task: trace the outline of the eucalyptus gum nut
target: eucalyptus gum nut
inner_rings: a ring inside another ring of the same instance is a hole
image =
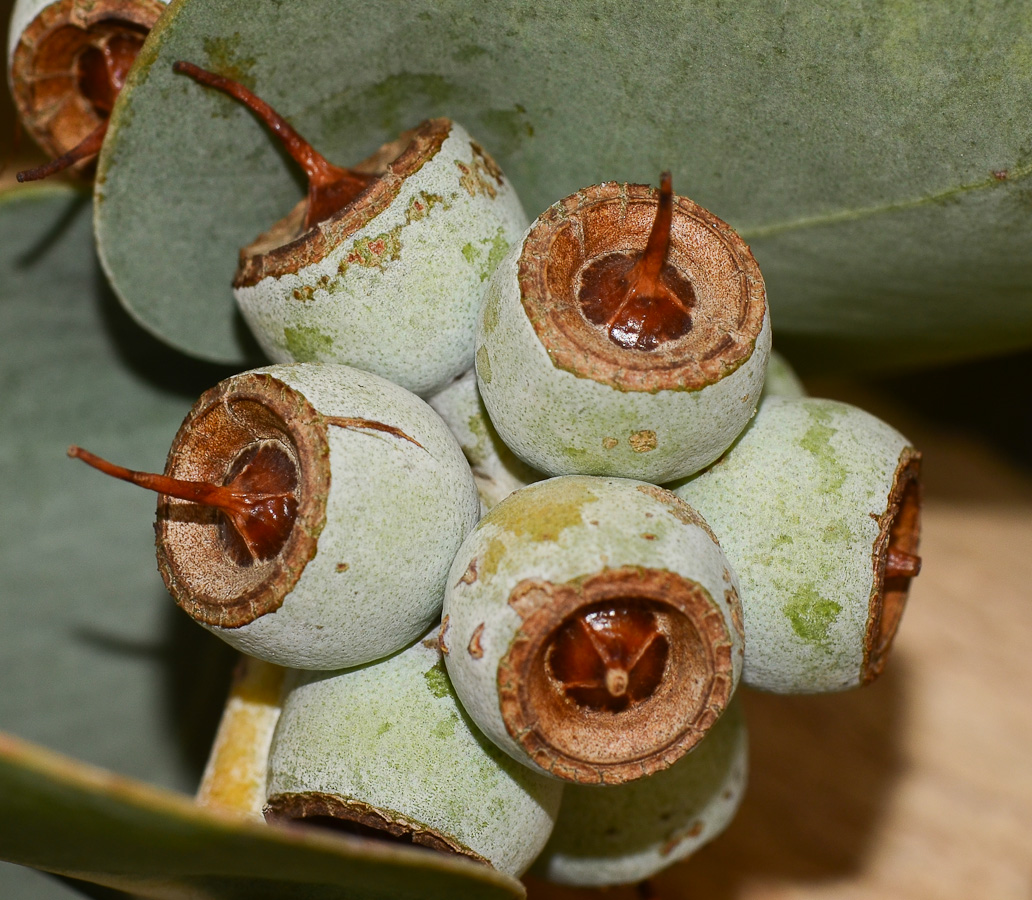
[[[517,760],[564,780],[592,783],[621,783],[669,766],[693,746],[724,709],[739,680],[744,652],[737,581],[709,528],[695,511],[661,488],[634,480],[566,475],[517,490],[487,513],[463,544],[449,573],[441,640],[449,674],[466,711],[486,735]],[[606,630],[614,638],[599,651],[594,640]],[[603,631],[580,632],[597,624]],[[593,673],[582,678],[573,669]]]
[[[919,454],[900,433],[870,414],[844,403],[813,398],[765,399],[749,428],[717,464],[672,489],[677,495],[698,508],[712,526],[741,580],[746,636],[745,682],[757,688],[784,693],[834,691],[867,683],[881,671],[903,611],[910,579],[886,572],[889,553],[916,554],[920,503]]]
[[[350,206],[303,235],[296,235],[298,210],[244,251],[233,290],[240,308],[264,352],[276,362],[340,362],[381,375],[421,395],[432,393],[472,366],[476,316],[485,280],[528,222],[514,190],[491,159],[459,125],[440,118],[417,128],[414,151],[391,162],[407,143],[386,146],[370,165],[385,176]]]
[[[668,769],[626,785],[601,786],[567,785],[562,806],[552,835],[531,873],[554,882],[573,886],[600,887],[642,881],[692,854],[722,832],[734,817],[745,792],[748,768],[748,744],[745,717],[740,703],[735,700],[698,746]]]
[[[337,827],[349,830],[346,819],[376,833],[485,861],[506,873],[520,875],[540,852],[552,830],[559,807],[562,785],[513,762],[481,735],[463,711],[452,690],[434,636],[375,664],[339,672],[297,673],[287,689],[270,754],[267,818],[271,821],[293,821],[307,813],[323,820],[338,816]]]
[[[771,349],[768,361],[765,379],[760,402],[769,397],[798,398],[807,396],[806,390],[800,378],[785,357]]]
[[[475,370],[471,368],[437,393],[427,398],[429,405],[443,418],[458,441],[471,468],[485,510],[491,508],[515,490],[547,477],[521,461],[503,442],[492,425],[477,386]]]
[[[164,495],[159,500],[157,529],[159,568],[174,598],[195,620],[244,653],[287,667],[328,669],[356,665],[390,654],[423,633],[439,616],[446,574],[459,545],[478,518],[479,503],[469,467],[443,421],[419,398],[378,376],[344,366],[296,364],[266,367],[229,378],[202,396],[180,428],[169,455],[165,474],[189,480],[221,482],[244,447],[271,441],[284,450],[298,468],[298,509],[286,543],[273,558],[246,566],[236,563],[227,550],[215,511]]]
[[[19,116],[29,134],[51,157],[58,157],[76,146],[104,120],[81,90],[77,69],[78,59],[84,50],[102,43],[113,34],[127,35],[141,44],[169,0],[19,0],[13,6],[8,37],[8,80]]]
[[[762,389],[771,337],[762,277],[745,244],[720,220],[682,196],[676,198],[668,259],[689,278],[698,300],[688,334],[653,351],[618,348],[581,313],[577,298],[569,295],[588,261],[608,252],[641,249],[652,220],[653,192],[644,186],[607,183],[589,188],[554,205],[538,219],[498,266],[487,287],[478,322],[476,360],[479,387],[492,421],[505,444],[529,465],[549,474],[593,474],[637,478],[658,483],[684,477],[715,461],[739,434],[754,413]],[[603,223],[597,229],[588,218],[600,209]]]

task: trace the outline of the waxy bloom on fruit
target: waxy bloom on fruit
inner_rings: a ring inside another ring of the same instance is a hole
[[[727,454],[709,469],[673,489],[677,495],[700,510],[714,530],[740,579],[746,630],[745,681],[754,687],[781,692],[812,692],[844,689],[868,682],[881,672],[905,606],[911,580],[921,568],[917,553],[920,514],[919,453],[892,427],[856,407],[828,399],[765,399],[755,420]]]
[[[687,476],[712,462],[730,445],[753,415],[762,389],[771,338],[762,276],[748,248],[729,226],[685,197],[674,197],[668,173],[658,194],[647,186],[609,183],[586,188],[552,206],[537,219],[494,272],[484,299],[478,324],[476,362],[480,390],[491,419],[504,442],[529,465],[549,474],[605,474],[661,482]]]
[[[415,643],[406,650],[374,664],[339,672],[298,673],[288,687],[271,747],[266,818],[276,822],[310,822],[342,831],[410,843],[484,862],[512,875],[520,875],[540,852],[553,828],[563,785],[514,762],[483,737],[465,715],[451,689],[434,633],[430,640]]]
[[[743,644],[737,581],[702,517],[666,490],[634,480],[568,475],[536,483],[510,494],[483,518],[461,547],[449,576],[441,639],[449,674],[466,710],[486,735],[518,760],[564,780],[596,784],[626,782],[669,766],[695,745],[727,706],[742,670]]]
[[[177,433],[162,477],[121,469],[74,448],[74,453],[111,474],[160,492],[156,527],[159,569],[174,599],[191,617],[243,652],[288,667],[326,669],[357,665],[396,651],[424,632],[439,616],[446,576],[456,551],[480,514],[476,487],[461,451],[442,420],[421,399],[380,377],[344,366],[299,364],[266,367],[229,378],[201,396]]]

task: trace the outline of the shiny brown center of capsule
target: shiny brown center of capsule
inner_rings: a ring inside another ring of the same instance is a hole
[[[309,229],[332,216],[349,205],[376,180],[378,176],[339,167],[330,163],[320,154],[275,110],[240,83],[205,70],[189,62],[179,61],[172,66],[175,72],[187,75],[199,83],[226,93],[246,106],[279,138],[286,150],[304,171],[308,179],[308,202],[303,228]]]
[[[118,20],[106,20],[85,33],[74,27],[61,29],[49,39],[48,44],[75,46],[77,42],[86,41],[75,55],[70,67],[76,90],[89,105],[96,124],[88,125],[89,116],[84,112],[79,114],[81,139],[69,150],[47,163],[18,173],[18,182],[26,182],[44,179],[92,158],[100,151],[106,132],[111,111],[146,37],[146,30],[132,23]],[[39,54],[43,59],[57,52],[48,48]]]
[[[69,448],[69,455],[80,459],[108,475],[169,496],[215,508],[219,514],[219,535],[224,548],[232,560],[244,567],[276,557],[289,538],[297,513],[298,474],[294,459],[280,442],[270,440],[251,444],[241,451],[230,466],[221,485],[177,479],[168,476],[131,470],[118,466],[77,447]]]
[[[619,712],[651,696],[662,681],[669,652],[669,640],[659,631],[655,613],[651,610],[626,604],[616,603],[596,607],[570,618],[558,628],[546,653],[545,662],[548,671],[563,694],[579,706],[601,711]]]
[[[79,91],[90,103],[98,117],[107,119],[124,84],[129,71],[144,42],[143,34],[126,30],[110,33],[102,40],[83,49],[76,59],[76,74]]]
[[[645,249],[639,253],[614,252],[605,254],[589,262],[582,271],[577,297],[582,313],[588,321],[603,328],[611,341],[624,349],[653,350],[661,343],[683,337],[691,328],[691,309],[696,302],[692,284],[673,266],[666,262],[672,222],[673,200],[671,175],[667,172],[662,175],[656,214]]]

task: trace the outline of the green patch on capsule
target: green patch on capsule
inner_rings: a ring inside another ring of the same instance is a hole
[[[499,309],[500,299],[496,290],[489,289],[487,294],[483,302],[483,324],[485,335],[491,336],[497,325],[499,320]]]
[[[310,326],[299,326],[284,328],[284,336],[286,348],[293,359],[298,362],[317,362],[321,360],[332,351],[334,343],[333,338]]]
[[[788,534],[783,533],[776,536],[772,542],[771,546],[775,548],[787,545],[793,543],[793,538]]]
[[[397,260],[400,256],[402,247],[400,236],[403,226],[399,225],[389,231],[369,238],[365,238],[355,241],[350,251],[342,262],[344,266],[357,265],[368,268],[379,268],[382,272],[389,262]]]
[[[500,563],[507,553],[507,548],[505,542],[498,538],[492,538],[479,562],[480,572],[480,577],[485,580],[490,579],[495,574]]]
[[[377,737],[381,737],[387,733],[392,728],[393,724],[391,721],[386,721],[381,724],[377,730],[376,735]]]
[[[840,603],[822,597],[812,585],[807,585],[795,591],[790,602],[785,605],[784,610],[796,634],[805,641],[817,645],[824,645],[829,640],[829,629],[843,608]]]
[[[848,522],[844,519],[839,519],[825,526],[822,536],[822,540],[827,543],[848,543],[854,538]]]
[[[498,227],[492,239],[487,258],[487,264],[481,275],[482,282],[491,276],[508,251],[510,245],[505,235],[505,231],[502,227]]]
[[[490,361],[486,345],[482,345],[477,349],[475,360],[478,377],[488,384],[490,384],[492,379]]]
[[[424,673],[424,678],[430,692],[435,698],[440,699],[450,695],[452,691],[450,683],[445,669],[443,660],[438,660],[438,662]]]
[[[459,721],[458,716],[455,712],[451,712],[448,717],[437,723],[432,730],[433,735],[442,740],[450,738],[454,735]]]
[[[444,203],[444,198],[438,194],[434,194],[424,191],[420,191],[417,195],[412,198],[406,210],[406,220],[409,224],[424,219],[429,216],[434,207]]]
[[[596,502],[598,498],[582,479],[574,478],[550,483],[548,489],[527,489],[514,496],[510,502],[495,506],[487,515],[483,521],[522,538],[537,542],[546,541],[557,541],[564,530],[581,525],[584,521],[583,508],[588,504]]]
[[[810,406],[808,410],[813,423],[800,440],[799,445],[814,457],[821,471],[822,483],[818,489],[824,493],[835,493],[843,486],[848,473],[846,467],[842,464],[830,443],[832,437],[837,433],[837,429],[830,425],[832,417],[830,411]]]
[[[462,255],[470,266],[475,266],[478,253],[476,248],[471,242],[467,242],[462,248]]]

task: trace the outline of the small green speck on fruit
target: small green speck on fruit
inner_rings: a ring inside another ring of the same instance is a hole
[[[492,379],[490,361],[486,345],[482,345],[476,352],[476,367],[478,376],[486,383],[490,384]]]
[[[440,699],[445,697],[452,693],[450,682],[446,673],[443,660],[439,660],[438,662],[424,673],[424,678],[431,694],[436,698]]]
[[[842,609],[841,604],[821,596],[813,585],[805,585],[794,592],[790,601],[785,605],[784,610],[796,634],[805,641],[819,646],[825,644],[828,640],[830,628]]]
[[[848,473],[829,442],[838,430],[830,425],[831,413],[826,410],[812,407],[808,410],[813,422],[799,442],[801,447],[813,455],[821,471],[822,481],[819,490],[823,493],[833,493],[839,490],[845,482]]]
[[[284,328],[285,345],[292,358],[298,362],[314,362],[318,361],[332,350],[334,342],[332,338],[313,327],[300,326]]]

